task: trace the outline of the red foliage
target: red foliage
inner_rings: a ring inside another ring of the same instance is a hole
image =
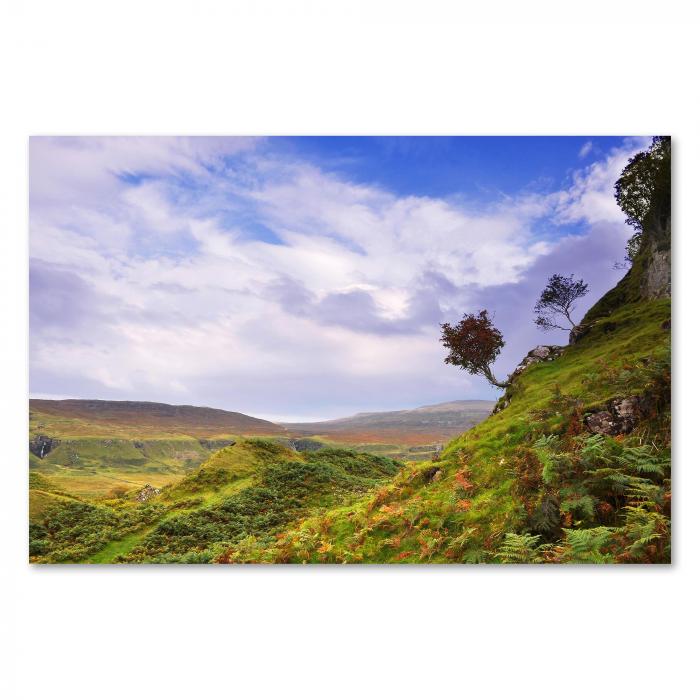
[[[448,323],[442,324],[442,334],[441,341],[444,347],[449,350],[445,363],[454,365],[466,370],[471,374],[483,374],[491,383],[498,384],[491,373],[490,366],[495,360],[504,344],[503,337],[500,331],[494,327],[487,311],[483,310],[476,314],[465,315],[459,323],[453,326]]]

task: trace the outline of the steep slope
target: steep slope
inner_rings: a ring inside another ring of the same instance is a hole
[[[305,521],[280,536],[274,547],[247,547],[246,561],[375,562],[667,562],[670,556],[670,299],[642,300],[630,303],[623,299],[594,320],[586,335],[551,362],[536,364],[523,371],[509,390],[508,406],[450,443],[438,461],[405,468],[392,482],[359,501]]]

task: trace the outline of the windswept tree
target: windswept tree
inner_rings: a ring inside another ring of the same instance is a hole
[[[615,197],[618,204],[627,217],[626,222],[633,227],[634,233],[627,243],[627,259],[631,262],[639,251],[644,237],[657,239],[657,243],[665,244],[670,230],[671,204],[671,137],[656,136],[647,150],[638,153],[629,160],[615,186]]]
[[[442,324],[442,334],[441,341],[444,347],[448,349],[449,353],[445,359],[445,363],[457,366],[467,371],[471,374],[484,376],[492,385],[502,388],[507,388],[507,383],[498,381],[493,374],[491,367],[504,344],[502,333],[493,324],[486,310],[482,310],[477,314],[464,315],[461,321],[453,326],[448,323]]]
[[[588,286],[582,279],[574,280],[573,274],[567,277],[554,273],[549,279],[547,284],[534,308],[536,315],[535,324],[545,331],[556,329],[568,331],[576,327],[571,315],[575,309],[575,301],[588,293]],[[567,321],[570,326],[559,325]]]

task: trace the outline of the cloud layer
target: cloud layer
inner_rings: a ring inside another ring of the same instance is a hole
[[[458,398],[494,396],[483,381],[443,365],[438,324],[479,308],[491,309],[509,344],[496,368],[504,375],[531,346],[545,339],[532,323],[531,305],[552,272],[583,275],[592,289],[581,312],[620,277],[612,263],[622,258],[628,233],[612,196],[612,185],[627,160],[644,142],[633,139],[570,176],[559,190],[522,192],[478,202],[452,197],[397,196],[379,185],[352,181],[322,167],[279,152],[274,139],[126,138],[34,138],[30,145],[30,372],[32,393],[85,397],[153,400],[218,406],[260,415],[291,418],[331,417],[359,410],[398,408]]]

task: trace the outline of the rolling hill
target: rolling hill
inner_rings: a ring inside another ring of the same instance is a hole
[[[351,444],[379,442],[395,442],[401,444],[415,446],[431,443],[442,443],[472,427],[486,418],[493,409],[495,402],[483,400],[459,400],[404,410],[383,412],[364,412],[349,417],[313,423],[283,423],[282,426],[294,435],[325,437],[340,442]]]
[[[56,430],[72,436],[107,435],[130,435],[137,431],[140,438],[161,437],[165,434],[187,435],[199,438],[213,438],[238,434],[255,435],[269,435],[284,434],[285,430],[276,424],[240,413],[212,408],[137,401],[59,400],[30,399],[30,412],[37,419],[32,423],[35,430]]]

